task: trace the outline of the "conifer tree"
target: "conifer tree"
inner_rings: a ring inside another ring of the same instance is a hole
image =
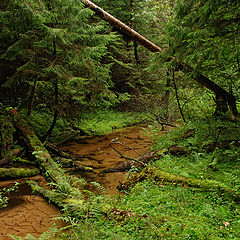
[[[90,9],[84,7],[83,2],[76,0],[55,0],[51,1],[45,0],[21,0],[9,1],[7,0],[1,3],[0,24],[2,26],[0,34],[0,43],[1,63],[14,64],[15,69],[3,79],[0,86],[10,90],[18,88],[18,92],[16,98],[25,94],[29,103],[29,107],[33,105],[33,98],[39,106],[46,106],[50,109],[68,113],[67,109],[72,106],[78,107],[86,107],[109,106],[117,102],[121,98],[109,89],[113,86],[110,74],[111,62],[104,63],[103,58],[108,54],[107,49],[112,42],[118,41],[118,37],[113,33],[106,34],[102,23],[93,22],[89,20],[93,13]],[[22,106],[26,105],[25,99],[21,98]]]
[[[240,34],[239,36],[240,19],[239,15],[240,11],[240,5],[238,1],[210,0],[202,1],[204,0],[179,0],[176,9],[176,17],[174,22],[169,27],[170,38],[171,46],[169,54],[176,56],[180,61],[188,63],[196,71],[202,73],[215,83],[229,92],[228,96],[233,96],[229,97],[216,93],[215,100],[217,107],[215,113],[226,112],[229,105],[233,114],[237,114],[236,103],[236,99],[234,96],[239,96],[239,78],[240,70],[239,72]]]

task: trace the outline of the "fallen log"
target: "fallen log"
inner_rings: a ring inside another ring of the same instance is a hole
[[[148,152],[135,159],[129,159],[126,161],[118,163],[117,165],[112,168],[110,168],[103,170],[103,173],[120,172],[122,172],[130,170],[133,166],[137,167],[137,168],[142,166],[146,166],[147,164],[148,163],[153,160],[157,160],[163,157],[156,152]]]
[[[63,171],[59,166],[52,158],[48,152],[34,132],[32,128],[27,122],[15,109],[11,109],[9,112],[10,116],[12,117],[12,121],[15,128],[20,132],[22,136],[24,141],[36,159],[41,169],[45,174],[46,176],[55,182],[61,184],[62,182],[66,182],[66,186],[64,186],[70,190],[71,188],[70,184],[67,184],[66,176],[65,176]]]
[[[44,143],[45,148],[52,153],[58,157],[63,157],[61,158],[69,159],[73,157],[71,156],[60,149],[60,148],[53,144],[49,143]]]
[[[238,202],[240,200],[240,196],[238,192],[231,188],[227,187],[223,184],[213,180],[205,179],[200,179],[183,177],[179,175],[166,172],[160,170],[160,169],[153,167],[148,167],[144,169],[141,172],[119,184],[117,188],[118,190],[123,191],[129,191],[129,189],[133,187],[137,182],[141,182],[145,180],[146,179],[153,179],[153,180],[158,182],[165,183],[177,184],[182,185],[186,187],[200,188],[204,191],[214,191],[218,192],[222,195],[230,196],[232,198],[236,201]]]
[[[122,22],[117,19],[92,2],[88,0],[83,0],[84,4],[96,13],[100,17],[108,22],[114,27],[121,33],[135,40],[148,49],[153,52],[163,51],[162,50],[162,49],[144,37],[137,32],[132,29]]]
[[[84,217],[85,213],[89,214],[97,212],[105,213],[112,210],[113,206],[107,204],[102,201],[95,205],[95,204],[85,200],[81,190],[73,186],[81,182],[78,178],[66,175],[59,165],[52,158],[32,129],[29,125],[26,120],[23,119],[18,112],[13,109],[8,113],[12,116],[12,121],[15,127],[22,135],[24,140],[28,147],[32,152],[36,159],[42,171],[48,179],[50,179],[53,181],[52,186],[55,188],[52,190],[48,190],[41,187],[35,182],[29,182],[33,190],[40,193],[51,201],[55,203],[65,211],[72,214],[76,217]]]
[[[54,157],[53,159],[64,167],[68,168],[72,168],[72,167],[79,171],[89,172],[93,172],[93,168],[84,166],[70,159],[63,158],[59,157]]]
[[[39,174],[41,174],[40,173],[39,169],[33,168],[35,169],[31,169],[15,168],[0,168],[0,178],[1,180],[14,179],[25,177],[30,177],[35,176]]]
[[[67,196],[55,191],[48,190],[44,188],[39,186],[36,182],[32,181],[27,181],[27,182],[31,187],[33,191],[38,192],[46,198],[57,205],[58,206],[62,208],[67,212],[68,216],[73,216],[78,219],[85,218],[85,214],[91,215],[92,212],[100,212],[100,213],[105,215],[111,212],[114,208],[110,205],[106,203],[103,201],[99,201],[97,205],[91,204],[91,202],[85,200],[81,197],[77,198],[79,197],[72,198],[71,195]]]

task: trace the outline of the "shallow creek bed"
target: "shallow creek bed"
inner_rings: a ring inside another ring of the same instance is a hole
[[[147,136],[142,127],[137,126],[117,130],[107,135],[88,138],[76,141],[72,141],[61,147],[62,150],[81,156],[80,160],[77,161],[82,165],[93,168],[93,172],[83,172],[75,171],[71,174],[82,177],[89,182],[98,182],[105,190],[105,194],[119,194],[116,188],[120,181],[121,181],[125,178],[126,174],[125,172],[102,173],[105,169],[112,168],[124,161],[126,161],[126,159],[120,157],[119,154],[110,146],[114,141],[122,144],[116,144],[115,148],[125,156],[132,158],[136,158],[150,150],[151,143],[152,143],[151,139]],[[9,187],[13,186],[16,181],[19,183],[19,189],[9,195],[9,203],[7,207],[0,210],[0,225],[2,226],[0,230],[0,240],[10,240],[11,238],[6,234],[10,234],[23,237],[28,233],[29,233],[36,237],[45,231],[54,223],[59,227],[63,224],[58,220],[52,218],[60,217],[60,211],[46,200],[40,196],[31,192],[31,188],[25,183],[25,178],[16,180],[0,181],[0,188]],[[47,182],[43,177],[39,176],[28,178],[29,179],[37,181],[40,186],[46,186]],[[90,191],[95,189],[89,187]]]

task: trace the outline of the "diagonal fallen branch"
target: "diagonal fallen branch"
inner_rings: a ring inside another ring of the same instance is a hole
[[[146,164],[140,160],[135,158],[132,158],[125,156],[119,151],[114,147],[113,148],[113,144],[120,144],[126,146],[125,144],[118,142],[114,142],[110,144],[110,147],[120,155],[120,158],[122,158],[136,162],[142,165],[142,166],[146,166]],[[129,146],[128,147],[133,150],[133,148]],[[138,153],[141,157],[142,155]],[[134,151],[137,153],[135,150]]]

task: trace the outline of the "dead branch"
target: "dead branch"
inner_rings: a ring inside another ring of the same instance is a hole
[[[120,158],[122,158],[136,162],[142,165],[142,166],[146,166],[146,164],[139,160],[134,158],[127,157],[125,156],[114,147],[113,146],[113,142],[112,144],[111,142],[110,147],[120,155]]]
[[[119,142],[120,141],[116,142],[114,142],[113,139],[111,144],[118,144],[126,147],[130,149],[136,153],[140,156],[142,156],[142,154],[141,154],[134,149],[134,148],[130,146],[125,143]]]

